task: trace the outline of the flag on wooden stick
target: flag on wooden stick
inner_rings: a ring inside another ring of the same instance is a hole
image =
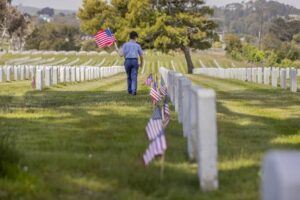
[[[154,82],[150,92],[151,99],[152,97],[153,104],[156,104],[160,102],[161,98],[160,94],[157,89],[157,84],[158,83]]]
[[[115,36],[113,34],[110,30],[111,29],[104,29],[106,30],[101,30],[97,32],[97,33],[94,37],[99,48],[109,47],[113,45],[116,40]]]
[[[151,84],[153,80],[153,76],[154,75],[150,74],[145,81],[145,85],[150,86],[151,86]]]
[[[156,107],[153,113],[151,118],[146,127],[146,132],[149,140],[154,140],[159,134],[163,129],[163,122],[162,117],[161,110],[159,106],[156,106]]]
[[[167,148],[167,145],[163,126],[161,108],[158,106],[156,106],[152,116],[146,128],[146,131],[148,138],[151,142],[143,157],[145,165],[148,165],[156,156],[163,155]]]
[[[163,129],[162,131],[150,144],[148,148],[144,154],[143,158],[144,162],[145,165],[149,165],[152,160],[157,156],[159,156],[163,155],[167,148],[167,145],[165,135]]]
[[[164,128],[166,128],[170,121],[170,112],[168,102],[168,97],[166,97],[164,101],[163,110],[163,118],[164,116],[163,120],[163,124]]]
[[[168,95],[167,90],[167,88],[163,79],[161,79],[160,92],[163,96],[167,96]]]
[[[34,88],[35,90],[36,86],[35,76],[33,76],[31,84],[33,90]]]

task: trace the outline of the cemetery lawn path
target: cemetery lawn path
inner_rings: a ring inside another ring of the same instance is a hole
[[[101,80],[75,84],[61,85],[40,92],[31,90],[29,81],[24,81],[8,83],[0,83],[0,133],[9,135],[16,149],[20,154],[20,169],[16,173],[15,178],[0,179],[0,199],[52,200],[82,199],[80,200],[118,199],[190,199],[199,196],[198,189],[198,180],[196,174],[196,165],[186,162],[185,143],[181,135],[181,127],[176,123],[174,114],[172,124],[167,131],[171,134],[168,139],[169,147],[165,177],[165,181],[159,182],[159,160],[152,163],[150,167],[143,167],[142,156],[148,145],[145,135],[145,127],[152,113],[152,107],[149,96],[149,89],[140,84],[139,91],[138,96],[134,97],[127,94],[126,89],[126,80],[125,75],[118,75],[113,77]],[[142,84],[146,74],[139,79]]]
[[[0,83],[0,127],[1,133],[10,135],[15,147],[19,151],[21,159],[15,178],[0,178],[0,199],[7,200],[23,199],[28,200],[67,200],[71,199],[90,200],[108,199],[149,200],[155,199],[186,200],[194,199],[201,200],[246,200],[259,199],[259,166],[262,155],[269,149],[273,147],[283,147],[300,149],[300,96],[285,91],[275,90],[262,86],[253,86],[249,84],[236,81],[228,81],[198,76],[189,76],[196,82],[216,89],[218,96],[219,155],[220,163],[220,191],[205,194],[200,192],[197,175],[197,164],[188,162],[186,151],[186,142],[182,135],[182,127],[176,121],[176,116],[173,110],[170,125],[166,131],[167,135],[168,147],[166,158],[165,181],[159,182],[159,160],[154,161],[149,167],[143,167],[142,156],[148,145],[144,129],[152,113],[152,108],[149,98],[149,89],[140,84],[138,97],[133,97],[126,94],[125,75],[118,75],[107,79],[77,84],[60,85],[41,92],[31,91],[29,81],[6,83]],[[145,73],[140,79],[140,83],[149,75]]]

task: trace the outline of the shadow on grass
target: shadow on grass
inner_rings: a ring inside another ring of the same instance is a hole
[[[23,152],[22,164],[28,166],[30,174],[36,177],[35,181],[30,182],[33,189],[28,189],[28,194],[24,198],[24,190],[14,190],[13,195],[27,199],[176,199],[258,199],[259,177],[259,168],[257,162],[265,151],[276,146],[269,142],[278,135],[293,135],[299,128],[299,117],[288,118],[283,120],[269,117],[241,113],[230,110],[222,101],[246,101],[245,105],[263,108],[268,107],[278,106],[276,102],[264,101],[264,96],[257,100],[257,92],[244,90],[219,93],[218,112],[226,117],[219,121],[219,148],[220,162],[229,162],[220,171],[220,191],[206,194],[199,192],[199,185],[197,175],[197,165],[187,162],[186,151],[186,141],[182,138],[181,126],[176,121],[176,117],[173,113],[170,126],[167,130],[168,148],[166,158],[165,181],[159,182],[159,160],[146,168],[142,165],[142,156],[149,143],[146,138],[144,128],[152,112],[148,92],[144,90],[136,97],[128,96],[125,91],[54,91],[50,90],[41,92],[27,92],[23,97],[11,96],[0,96],[0,107],[5,108],[8,115],[0,118],[1,131],[11,134],[15,134],[19,150]],[[24,109],[27,114],[38,114],[35,116],[8,116],[16,109]],[[240,159],[254,159],[254,163],[234,164]],[[238,119],[244,119],[248,123],[238,123]],[[48,111],[54,112],[40,115],[38,113]],[[293,144],[285,146],[294,148]],[[271,94],[271,99],[277,95]]]

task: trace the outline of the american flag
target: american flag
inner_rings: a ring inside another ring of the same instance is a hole
[[[160,93],[164,96],[167,96],[168,95],[167,90],[167,88],[163,79],[161,79]]]
[[[153,140],[146,151],[143,156],[144,163],[145,165],[149,165],[152,160],[157,156],[163,155],[167,148],[167,145],[165,135],[163,129],[158,136]]]
[[[163,129],[163,121],[160,107],[158,106],[156,106],[156,107],[151,118],[146,127],[146,132],[149,140],[154,140],[159,134]]]
[[[36,84],[35,77],[33,77],[32,80],[31,85],[33,90],[34,89],[36,88]]]
[[[150,95],[152,98],[153,103],[156,104],[161,100],[161,97],[157,89],[157,84],[158,83],[154,82],[150,92]]]
[[[170,112],[168,102],[168,97],[166,97],[164,102],[163,109],[163,113],[164,117],[163,124],[164,128],[167,127],[168,123],[169,125],[170,117]]]
[[[145,85],[150,86],[153,80],[153,78],[152,74],[150,74],[145,81]]]
[[[102,48],[108,46],[108,47],[112,46],[112,45],[116,40],[115,36],[113,34],[110,30],[111,29],[108,29],[104,30],[100,30],[94,37],[98,46],[100,47],[98,48]]]

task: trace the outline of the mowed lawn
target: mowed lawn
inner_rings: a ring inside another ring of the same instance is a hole
[[[160,167],[159,159],[152,163],[149,167],[145,167],[142,162],[142,156],[148,145],[144,129],[152,113],[153,108],[148,95],[149,89],[141,84],[147,76],[146,72],[140,79],[139,93],[137,97],[133,97],[126,94],[125,75],[119,75],[102,80],[76,84],[62,85],[40,92],[30,90],[30,81],[6,83],[0,83],[0,126],[1,134],[8,134],[14,142],[14,146],[21,156],[19,171],[15,177],[5,178],[0,179],[0,199],[44,199],[59,199],[63,200],[72,199],[129,199],[175,199],[236,200],[259,199],[260,171],[259,167],[263,154],[268,150],[275,147],[284,148],[300,149],[300,95],[280,90],[274,90],[269,87],[240,82],[209,78],[202,76],[188,76],[196,83],[216,89],[218,96],[218,111],[220,190],[212,193],[200,193],[197,175],[197,165],[188,161],[186,150],[186,142],[182,135],[181,126],[177,123],[176,114],[172,111],[172,119],[167,130],[168,149],[166,155],[165,178],[162,182],[159,177]]]

